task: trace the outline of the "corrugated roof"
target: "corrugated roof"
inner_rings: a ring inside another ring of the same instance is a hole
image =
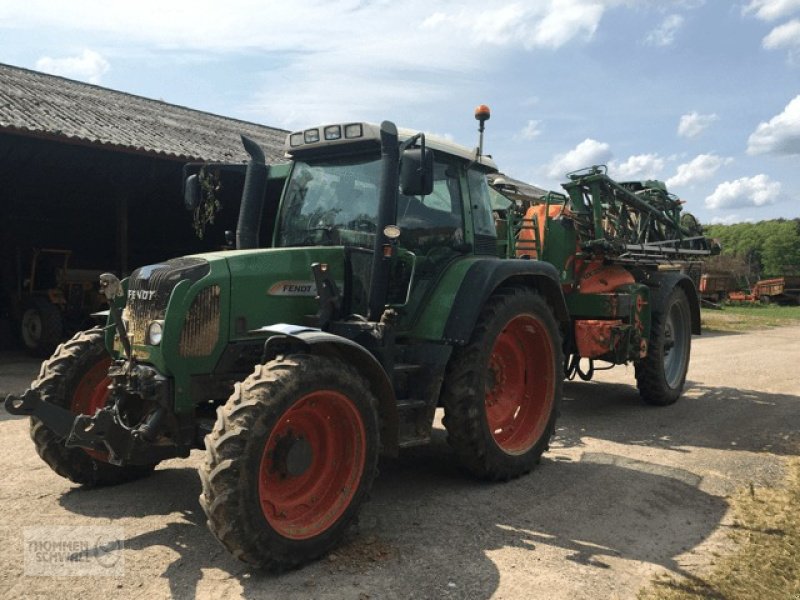
[[[237,162],[248,159],[240,140],[241,133],[253,139],[263,147],[269,160],[282,159],[286,131],[212,114],[64,78],[0,64],[0,131],[58,138],[73,142],[107,146],[111,149],[161,156],[178,160],[193,160]]]

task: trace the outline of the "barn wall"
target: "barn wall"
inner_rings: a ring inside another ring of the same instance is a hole
[[[201,241],[192,228],[192,214],[184,209],[181,191],[183,163],[172,159],[128,153],[89,145],[75,145],[53,140],[0,133],[0,319],[12,317],[14,295],[29,272],[33,248],[54,248],[72,250],[70,265],[75,268],[111,271],[123,276],[138,266],[185,254],[216,249],[224,244],[224,230],[235,229],[240,182],[226,182],[222,193],[223,208]],[[0,324],[0,337],[9,326]],[[0,341],[0,347],[10,345],[7,339]]]

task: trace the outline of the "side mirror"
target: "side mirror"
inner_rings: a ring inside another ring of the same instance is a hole
[[[433,189],[434,161],[433,151],[428,149],[423,150],[419,148],[411,148],[403,151],[400,164],[400,187],[401,193],[407,196],[422,196],[429,195]]]
[[[201,199],[200,181],[197,174],[194,174],[187,177],[184,182],[184,203],[186,210],[191,211],[195,210],[200,205]]]

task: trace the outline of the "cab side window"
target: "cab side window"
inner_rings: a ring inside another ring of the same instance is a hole
[[[485,236],[496,237],[496,232],[495,223],[492,210],[490,192],[485,174],[475,170],[468,171],[468,186],[473,218],[473,225],[475,234]]]
[[[463,243],[463,216],[458,167],[437,161],[434,167],[434,180],[432,193],[426,196],[413,197],[398,195],[397,223],[401,230],[400,244],[412,251],[422,251],[435,247],[453,247]]]

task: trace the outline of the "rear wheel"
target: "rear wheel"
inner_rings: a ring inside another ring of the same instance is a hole
[[[538,463],[554,432],[562,384],[562,355],[558,326],[550,308],[541,296],[529,289],[509,288],[492,297],[484,308],[468,345],[455,351],[450,363],[442,397],[445,410],[444,423],[448,433],[448,441],[458,454],[464,466],[478,477],[494,480],[505,480],[525,474]]]
[[[662,406],[674,404],[682,393],[688,369],[691,344],[691,316],[688,300],[684,291],[676,286],[672,291],[665,304],[652,312],[651,332],[647,356],[635,365],[635,373],[640,396],[645,403]]]
[[[44,298],[33,297],[23,305],[20,323],[20,337],[27,352],[33,356],[43,358],[50,356],[62,338],[63,332],[63,321],[61,311],[58,307]]]
[[[39,375],[31,387],[38,390],[43,401],[69,409],[75,414],[93,415],[97,410],[104,407],[110,393],[108,387],[111,382],[107,375],[111,360],[105,348],[102,328],[95,328],[75,335],[72,339],[59,346],[51,358],[43,363]],[[112,485],[140,478],[151,473],[155,465],[141,466],[137,465],[117,466],[108,463],[106,453],[74,447],[66,447],[64,440],[54,433],[39,419],[32,417],[30,423],[30,433],[39,456],[58,474],[74,482],[88,486]]]
[[[366,381],[351,367],[340,360],[304,355],[296,355],[257,366],[255,372],[235,388],[233,395],[219,411],[216,426],[206,438],[206,459],[200,470],[203,490],[200,500],[212,532],[229,551],[243,561],[274,571],[284,570],[318,558],[339,542],[365,498],[375,477],[379,444],[377,403]]]

